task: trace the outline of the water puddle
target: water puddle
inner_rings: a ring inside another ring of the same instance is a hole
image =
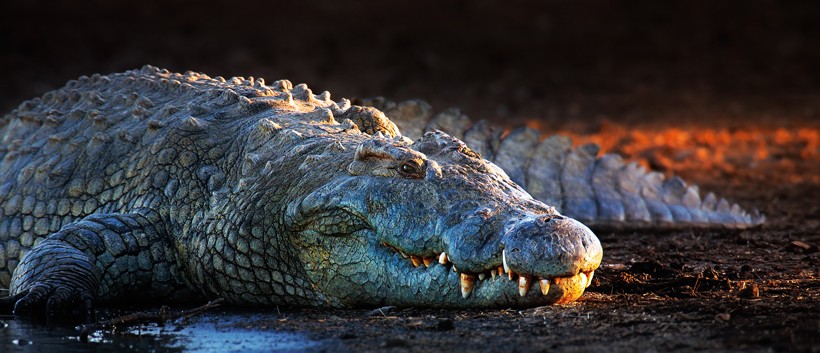
[[[189,352],[193,353],[208,352],[299,352],[317,350],[322,342],[312,340],[299,333],[277,331],[269,328],[252,328],[265,326],[253,324],[259,322],[276,321],[277,317],[246,313],[208,313],[192,318],[184,324],[170,323],[163,327],[153,325],[145,326],[118,333],[114,333],[98,331],[88,336],[88,342],[82,342],[76,331],[70,327],[50,327],[7,316],[0,316],[0,352],[62,352],[66,353],[81,352]]]

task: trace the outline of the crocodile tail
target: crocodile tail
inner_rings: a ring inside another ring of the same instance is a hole
[[[523,172],[525,188],[537,199],[556,206],[564,213],[592,226],[611,228],[647,229],[702,228],[723,228],[742,229],[761,225],[766,218],[757,211],[749,213],[723,199],[718,199],[712,192],[702,197],[697,186],[689,186],[678,176],[667,178],[661,173],[647,171],[635,162],[627,163],[617,154],[604,154],[599,157],[599,147],[592,143],[573,148],[569,137],[553,136],[539,142]]]
[[[527,127],[514,128],[507,133],[483,120],[473,123],[457,109],[451,108],[435,114],[429,104],[418,99],[396,103],[381,98],[360,102],[383,110],[395,123],[406,137],[417,139],[426,131],[439,129],[461,139],[471,148],[503,169],[513,181],[525,188],[535,198],[554,207],[564,214],[597,228],[628,229],[730,228],[741,229],[760,226],[766,218],[756,210],[750,213],[711,193],[701,196],[697,186],[689,186],[678,176],[666,178],[663,174],[646,170],[635,162],[626,163],[618,154],[604,154],[599,157],[599,147],[593,143],[574,147],[570,138],[556,135],[545,138],[537,130]]]

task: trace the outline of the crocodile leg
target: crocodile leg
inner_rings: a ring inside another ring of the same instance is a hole
[[[102,214],[89,216],[78,222],[68,225],[51,235],[25,255],[13,275],[10,290],[10,297],[17,299],[14,307],[15,313],[42,311],[51,314],[58,310],[70,310],[79,308],[89,313],[95,300],[105,301],[129,291],[144,293],[146,298],[169,296],[185,285],[177,274],[175,251],[166,233],[164,223],[156,212],[145,211],[126,214]]]

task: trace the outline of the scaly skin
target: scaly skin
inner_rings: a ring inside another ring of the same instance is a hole
[[[330,101],[328,94],[314,95],[306,86],[278,80],[268,87],[262,80],[235,78],[228,81],[194,73],[181,75],[147,66],[141,70],[74,80],[64,88],[24,103],[0,122],[0,286],[8,288],[17,313],[77,307],[89,308],[95,302],[166,298],[223,297],[234,304],[345,307],[382,305],[449,307],[529,306],[572,301],[581,295],[602,258],[601,244],[589,228],[531,197],[499,168],[445,133],[430,132],[414,142],[400,135],[396,126],[377,109]]]
[[[483,120],[474,123],[457,109],[451,108],[435,113],[430,105],[421,100],[410,100],[398,103],[379,98],[362,100],[356,104],[373,106],[385,112],[407,137],[417,138],[427,131],[442,130],[462,140],[471,148],[506,171],[513,181],[524,188],[535,198],[596,229],[644,229],[717,228],[743,229],[761,225],[766,218],[755,210],[751,214],[711,193],[701,197],[697,186],[689,186],[679,177],[666,178],[660,173],[648,172],[636,163],[625,163],[620,156],[612,154],[598,156],[599,148],[594,143],[573,148],[569,138],[562,136],[543,138],[539,132],[526,126],[513,129],[507,134]]]

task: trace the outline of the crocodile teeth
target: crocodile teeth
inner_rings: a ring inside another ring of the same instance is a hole
[[[403,251],[399,251],[400,255],[404,258],[407,259],[409,256],[405,253]]]
[[[433,259],[431,258],[424,257],[422,260],[425,266],[425,267],[429,267],[430,265],[433,261]]]
[[[445,252],[442,252],[439,256],[438,260],[440,264],[444,265],[448,263],[449,262],[448,260]]]
[[[486,274],[482,272],[483,273],[479,273],[478,275],[478,279],[480,280],[484,280],[486,276]]]
[[[492,278],[494,279],[497,275],[497,271],[493,270],[490,270],[489,273],[490,273]]]
[[[460,281],[462,297],[465,299],[468,298],[475,285],[475,276],[467,274],[462,273],[460,276]]]
[[[542,278],[539,280],[539,284],[542,295],[546,296],[548,294],[550,287],[550,280],[546,278]]]
[[[419,257],[410,255],[412,256],[410,256],[411,261],[415,267],[418,267],[422,262],[422,261]]]
[[[593,279],[594,271],[591,271],[587,273],[587,280],[586,287],[588,288],[591,284]]]
[[[502,250],[502,257],[503,269],[508,275],[509,280],[513,280],[515,274],[510,268],[507,263],[506,258],[506,249]]]
[[[531,277],[526,276],[524,275],[520,275],[519,277],[518,284],[518,288],[520,296],[525,297],[530,288],[531,284]]]
[[[578,275],[580,283],[582,283],[585,285],[587,285],[588,281],[588,277],[586,273],[582,272],[581,271]]]
[[[505,273],[505,270],[504,272],[502,266],[499,266],[497,269],[497,273],[500,277],[501,276]]]

